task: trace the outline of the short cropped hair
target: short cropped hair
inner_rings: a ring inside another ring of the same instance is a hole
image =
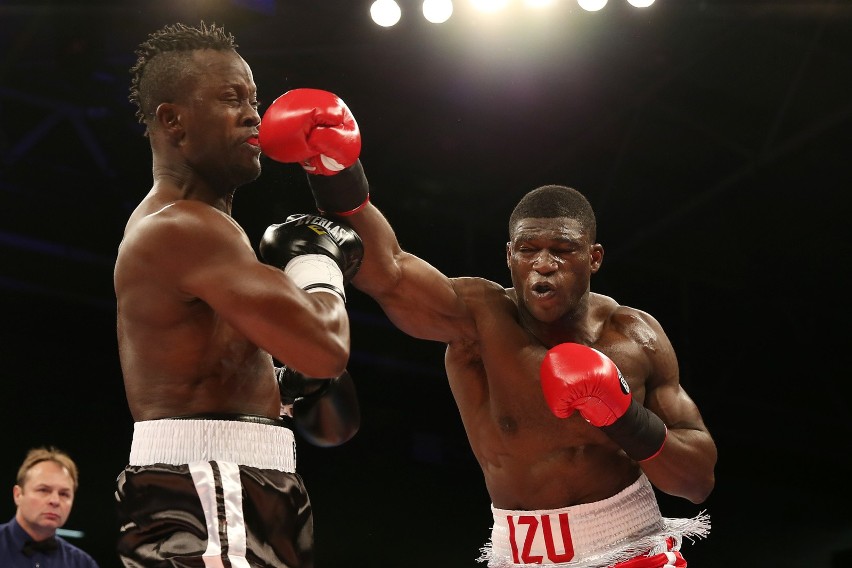
[[[18,471],[16,481],[17,485],[23,487],[27,475],[32,468],[38,464],[47,461],[51,461],[56,463],[67,470],[72,479],[75,492],[78,486],[78,469],[75,463],[67,453],[52,446],[30,449]]]
[[[547,185],[535,189],[526,194],[518,203],[512,212],[509,219],[509,236],[513,234],[516,225],[520,220],[530,218],[543,218],[566,217],[577,220],[589,234],[590,240],[594,243],[596,236],[596,218],[593,210],[588,200],[578,191],[569,187],[558,185]]]
[[[202,21],[198,27],[193,27],[180,23],[166,26],[150,34],[147,40],[139,45],[135,52],[138,57],[130,72],[132,76],[129,99],[137,107],[136,116],[139,122],[145,124],[148,119],[154,116],[157,107],[161,102],[173,102],[184,85],[182,80],[193,76],[194,70],[191,64],[192,52],[197,50],[210,49],[222,51],[234,50],[238,47],[233,36],[214,24],[208,26]]]

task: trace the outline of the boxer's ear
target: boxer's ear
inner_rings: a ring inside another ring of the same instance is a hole
[[[161,103],[157,108],[155,112],[155,120],[157,128],[167,133],[169,137],[180,138],[183,134],[182,116],[178,105],[171,103]]]

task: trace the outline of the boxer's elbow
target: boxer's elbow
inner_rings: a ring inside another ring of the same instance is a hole
[[[675,476],[661,479],[657,476],[651,479],[652,483],[660,490],[666,494],[685,499],[695,504],[703,503],[710,495],[715,485],[715,481],[714,476],[706,477],[702,477],[694,474],[687,476]]]
[[[677,493],[691,502],[695,504],[703,503],[711,494],[715,486],[714,460],[711,464],[709,461],[702,462],[700,466],[689,471],[687,477],[683,478]]]
[[[348,325],[343,325],[338,328],[326,328],[322,326],[311,328],[300,335],[289,335],[288,340],[280,343],[278,351],[271,351],[273,357],[290,367],[311,378],[331,378],[339,376],[344,372],[348,363],[350,354],[350,342]]]
[[[305,357],[302,366],[297,368],[306,376],[320,378],[332,378],[341,375],[346,369],[350,354],[350,344],[348,337],[341,337],[329,336],[315,355]]]
[[[690,486],[685,497],[694,504],[701,504],[710,496],[715,486],[715,477],[713,473],[711,473]]]

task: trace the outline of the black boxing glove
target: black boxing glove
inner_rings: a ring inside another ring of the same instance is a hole
[[[275,369],[282,406],[282,412],[292,416],[295,428],[307,441],[316,446],[327,447],[340,445],[351,439],[360,428],[360,407],[352,378],[346,370],[340,377],[325,379],[315,379],[306,377],[297,371],[282,366]]]
[[[318,209],[324,213],[332,213],[342,216],[350,215],[356,213],[366,206],[369,200],[369,185],[360,160],[356,160],[352,165],[333,175],[324,175],[308,174],[308,182],[311,188]]]
[[[263,262],[282,268],[300,287],[309,292],[327,290],[335,292],[345,301],[344,287],[359,270],[363,256],[363,244],[357,233],[346,225],[315,215],[297,214],[289,216],[284,223],[270,225],[266,230],[258,247]]]
[[[328,390],[331,379],[320,379],[308,378],[301,373],[295,370],[285,366],[275,368],[276,379],[278,384],[281,403],[284,406],[290,406],[294,404],[296,400],[320,397]]]

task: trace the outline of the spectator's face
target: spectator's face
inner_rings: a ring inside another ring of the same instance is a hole
[[[71,511],[74,495],[73,479],[65,468],[53,461],[43,461],[32,467],[26,475],[22,485],[15,485],[13,490],[14,500],[17,507],[16,519],[29,534],[38,540],[51,536],[55,533],[56,529],[64,525]]]

